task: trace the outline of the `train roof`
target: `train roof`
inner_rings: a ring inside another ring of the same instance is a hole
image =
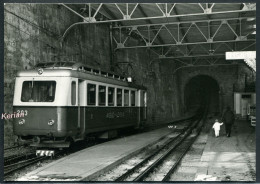
[[[108,75],[115,75],[120,77],[121,78],[125,78],[127,77],[123,75],[119,75],[113,72],[104,70],[102,69],[93,67],[89,65],[77,62],[78,63],[72,62],[68,62],[61,61],[57,62],[44,62],[36,64],[34,68],[39,69],[39,68],[52,69],[66,69],[80,71],[86,72],[85,71],[89,72],[93,71],[92,72],[105,74],[106,73]]]
[[[46,63],[40,63],[35,66],[34,69],[30,70],[18,71],[17,73],[17,77],[40,77],[38,76],[47,77],[74,77],[89,80],[114,84],[142,89],[146,90],[145,86],[138,85],[132,82],[127,82],[127,78],[125,76],[121,76],[116,74],[112,72],[108,72],[98,69],[91,68],[91,67],[85,64],[80,63],[66,62],[50,62]]]

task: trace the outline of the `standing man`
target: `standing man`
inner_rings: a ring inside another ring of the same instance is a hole
[[[232,126],[234,122],[234,114],[231,110],[229,106],[226,108],[226,110],[223,115],[222,120],[224,122],[225,126],[226,133],[227,137],[230,137],[231,131]]]

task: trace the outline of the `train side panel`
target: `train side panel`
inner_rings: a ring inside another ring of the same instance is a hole
[[[104,131],[108,130],[121,128],[126,127],[132,127],[136,126],[136,122],[138,121],[138,114],[139,108],[137,107],[105,107],[101,108],[97,107],[86,107],[86,111],[85,109],[86,114],[85,127],[85,131],[86,133],[90,133],[98,131]]]
[[[77,117],[78,109],[75,107],[25,107],[15,106],[14,109],[15,112],[23,110],[28,114],[23,117],[18,118],[14,118],[13,126],[14,128],[14,134],[20,136],[25,136],[32,135],[43,136],[52,137],[50,136],[59,137],[65,137],[77,134],[78,133],[77,124]],[[24,118],[24,124],[19,123]]]
[[[14,131],[15,135],[22,136],[34,135],[51,137],[49,136],[62,137],[73,136],[78,135],[82,132],[82,128],[84,128],[84,134],[92,133],[98,131],[103,131],[120,128],[127,127],[135,127],[138,120],[139,122],[139,115],[143,110],[143,108],[137,107],[105,107],[101,108],[97,107],[80,107],[82,113],[85,111],[85,116],[81,116],[81,118],[86,118],[80,120],[85,122],[84,127],[78,125],[78,107],[73,107],[69,106],[67,107],[14,107],[14,111],[19,111],[23,110],[28,112],[28,115],[23,117],[14,119]],[[22,119],[26,120],[24,124],[19,124],[19,121]],[[51,125],[49,124],[50,120],[51,121],[55,122]]]
[[[98,133],[128,127],[141,127],[146,120],[146,91],[141,87],[121,81],[118,79],[99,76],[96,74],[86,74],[75,71],[62,70],[57,73],[53,70],[45,70],[41,73],[34,71],[26,71],[20,74],[16,79],[14,101],[14,113],[22,110],[27,112],[26,116],[14,119],[14,135],[21,136],[27,139],[36,138],[37,143],[44,141],[50,140],[48,144],[52,144],[56,141],[67,141],[67,138],[73,138],[74,141],[82,140],[85,136],[91,133]]]

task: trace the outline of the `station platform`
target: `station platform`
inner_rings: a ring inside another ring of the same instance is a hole
[[[231,137],[225,137],[224,126],[221,127],[220,137],[215,138],[212,128],[214,118],[208,120],[196,142],[183,159],[176,173],[172,179],[174,181],[253,181],[255,174],[255,166],[256,162],[255,153],[255,130],[247,121],[237,121],[234,125]],[[23,177],[16,181],[88,181],[104,172],[108,171],[118,163],[144,149],[172,131],[167,125],[166,127],[136,135],[118,139],[101,144],[82,150],[37,169]]]
[[[214,122],[214,118],[207,120],[207,123],[200,135],[188,153],[183,159],[181,164],[173,178],[174,181],[255,181],[256,167],[256,138],[255,127],[250,126],[250,122],[243,120],[236,120],[232,128],[231,137],[226,137],[224,124],[220,129],[220,136],[216,138],[214,134],[214,130],[212,128]]]
[[[108,171],[112,168],[118,163],[122,161],[122,159],[126,159],[158,141],[158,140],[172,132],[173,131],[166,126],[165,127],[151,131],[135,135],[106,142],[80,151],[60,159],[40,168],[39,168],[23,177],[18,179],[18,181],[35,181],[33,180],[41,181],[48,180],[67,181],[88,181],[104,172]]]

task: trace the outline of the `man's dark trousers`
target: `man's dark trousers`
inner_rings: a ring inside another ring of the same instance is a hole
[[[226,134],[229,138],[231,134],[231,132],[232,124],[227,124],[226,122],[225,126]]]

